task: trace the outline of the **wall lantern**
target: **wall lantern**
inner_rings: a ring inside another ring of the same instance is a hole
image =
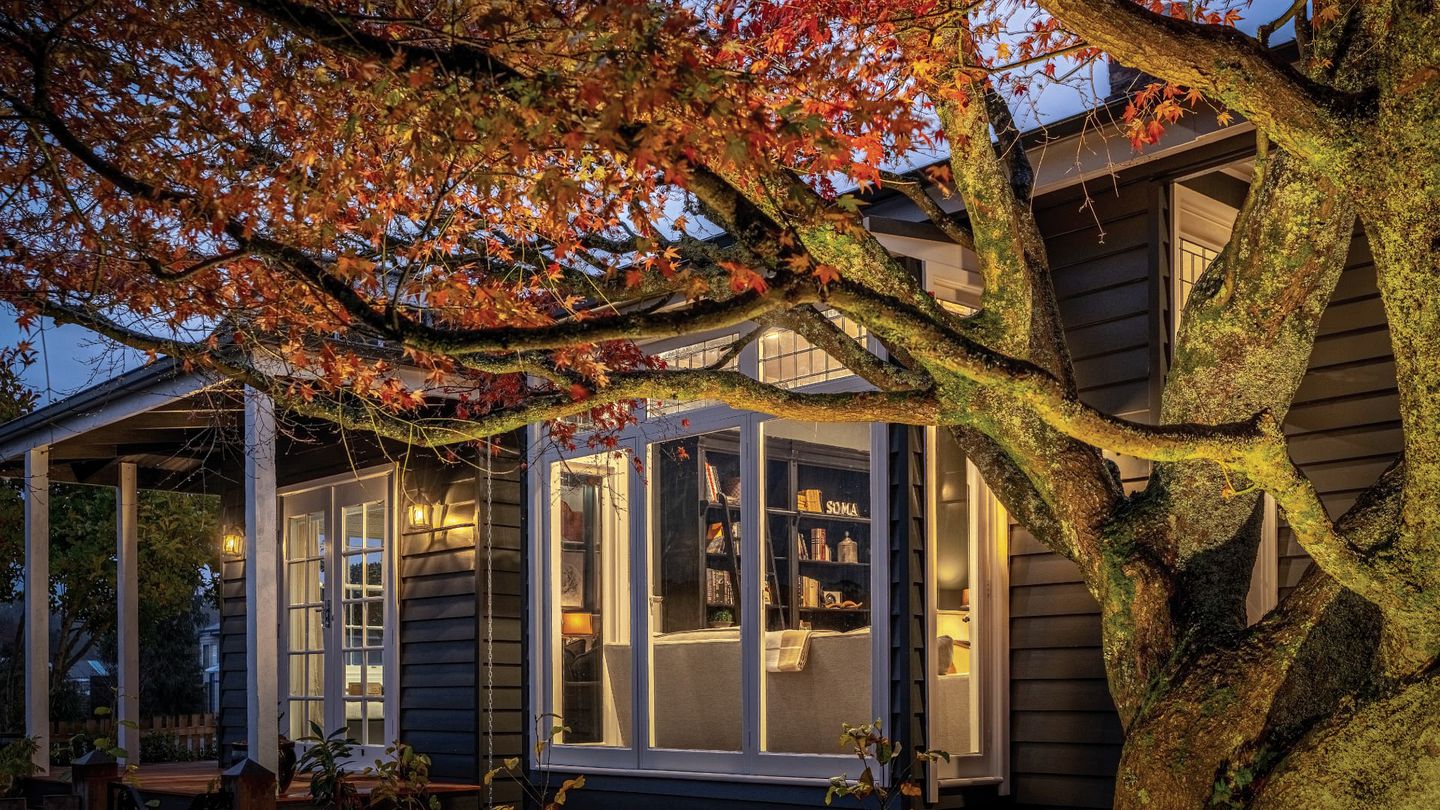
[[[244,534],[239,530],[233,527],[225,530],[222,539],[222,554],[229,557],[239,557],[243,555],[244,551],[245,542]]]
[[[423,502],[413,502],[409,508],[409,524],[412,529],[430,529],[433,525],[433,517],[434,505]]]

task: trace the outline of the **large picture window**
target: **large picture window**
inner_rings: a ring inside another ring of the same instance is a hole
[[[651,589],[650,634],[649,746],[660,749],[740,751],[743,744],[742,711],[742,562],[741,434],[737,429],[655,443],[650,449]]]
[[[714,404],[686,407],[680,420],[672,403],[650,403],[650,418],[620,432],[614,450],[561,450],[536,426],[530,435],[542,452],[532,459],[536,567],[534,711],[569,729],[546,754],[549,767],[604,771],[827,779],[846,769],[847,753],[836,744],[842,727],[888,716],[891,609],[890,592],[889,425],[865,423],[817,423],[765,417]],[[744,374],[815,390],[859,390],[867,384],[851,374],[814,371],[833,362],[785,335],[749,343],[734,364]],[[952,712],[970,719],[986,699],[978,686],[940,689]],[[980,739],[980,720],[956,720],[967,730],[953,741],[957,751],[997,750]],[[948,674],[955,684],[985,680],[960,660]],[[694,352],[657,347],[678,361]],[[805,352],[807,369],[786,365]],[[701,340],[696,351],[713,351],[719,344]],[[984,553],[962,542],[960,556]],[[958,606],[945,621],[965,622]],[[947,601],[965,588],[946,588]]]
[[[842,723],[856,723],[872,711],[873,623],[870,424],[821,424],[776,420],[764,423],[765,543],[760,560],[766,569],[763,592],[765,658],[761,673],[764,685],[764,748],[767,752],[830,754]]]

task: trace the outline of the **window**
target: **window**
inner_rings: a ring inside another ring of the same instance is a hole
[[[887,425],[864,423],[809,423],[735,411],[719,404],[688,406],[685,420],[657,418],[629,426],[617,436],[620,454],[562,450],[532,426],[533,445],[543,453],[530,464],[535,514],[544,516],[534,528],[533,692],[535,714],[555,713],[570,730],[547,754],[551,768],[827,779],[845,769],[848,759],[836,743],[842,725],[888,716],[889,654]],[[861,390],[866,384],[809,344],[783,332],[754,341],[737,354],[734,367],[748,375],[829,390]],[[1003,692],[987,670],[973,674],[975,695],[951,704],[968,717]],[[724,335],[669,354],[711,366],[734,338]],[[957,744],[983,758],[1003,747],[977,737]],[[961,554],[982,555],[995,548],[987,534]],[[976,634],[976,644],[1001,643],[988,629]],[[955,775],[974,775],[983,767],[971,759]],[[981,661],[998,666],[1006,656],[977,653]],[[985,623],[1004,613],[975,608]],[[996,728],[987,718],[970,724],[975,729]],[[982,500],[977,476],[970,500]],[[862,330],[846,329],[856,340],[867,339]]]
[[[741,626],[746,613],[743,596],[743,510],[740,430],[732,429],[655,443],[650,448],[649,465],[653,479],[649,494],[650,536],[649,745],[655,749],[737,751],[743,748]]]
[[[1195,283],[1229,240],[1238,210],[1224,202],[1181,183],[1172,185],[1173,193],[1173,243],[1171,294],[1171,324],[1173,333],[1178,334],[1181,314]],[[1201,187],[1213,185],[1204,181],[1206,175],[1189,181]]]
[[[760,361],[761,379],[788,388],[796,388],[820,382],[842,379],[853,376],[853,372],[825,352],[813,346],[805,338],[787,330],[772,330],[764,335],[761,341]],[[863,326],[833,310],[827,310],[822,313],[846,334],[863,345],[868,333]]]
[[[935,765],[940,781],[970,779],[1003,773],[1003,731],[1008,720],[1003,686],[1007,679],[1007,618],[999,599],[987,598],[987,594],[1008,594],[1008,518],[948,430],[927,430],[926,570],[929,646],[927,681],[929,746],[950,752],[952,761]]]
[[[293,489],[283,494],[284,612],[282,649],[287,689],[281,725],[292,740],[312,734],[312,723],[329,732],[342,727],[365,748],[378,750],[394,738],[393,711],[387,711],[386,630],[392,608],[389,588],[391,539],[390,476],[387,472],[366,477]]]
[[[661,352],[657,356],[664,361],[668,369],[703,369],[714,365],[732,347],[738,336],[734,334],[728,334]],[[703,401],[682,401],[652,400],[648,405],[648,412],[651,416],[662,414],[674,414],[706,407],[715,403]],[[731,369],[736,368],[736,359],[732,358],[724,368]]]
[[[552,704],[568,730],[556,741],[567,745],[620,746],[628,745],[630,692],[629,529],[628,472],[625,459],[612,453],[600,453],[556,464],[551,469],[552,602],[560,608],[552,614],[552,659],[558,663]]]
[[[763,751],[783,753],[828,754],[835,752],[835,740],[842,724],[871,716],[873,702],[873,582],[871,426],[867,424],[821,424],[776,420],[763,423],[764,475],[764,546],[761,551],[764,620],[763,713]]]
[[[874,688],[885,650],[870,617],[887,609],[875,583],[885,559],[882,530],[869,524],[883,477],[872,474],[872,447],[884,426],[813,424],[771,420],[714,407],[695,412],[696,426],[680,435],[646,437],[656,423],[641,423],[623,443],[642,463],[609,454],[547,459],[541,466],[547,520],[541,531],[550,581],[539,586],[546,602],[537,609],[542,633],[538,713],[555,712],[570,729],[549,754],[553,764],[824,778],[836,773],[840,724],[864,722],[882,714],[886,690]]]

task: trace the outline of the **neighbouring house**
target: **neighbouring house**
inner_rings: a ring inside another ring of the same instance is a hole
[[[220,647],[221,643],[220,624],[218,620],[209,623],[197,632],[197,640],[199,663],[202,678],[204,711],[213,714],[218,713],[220,704]]]
[[[1098,610],[1074,566],[1040,545],[1009,517],[946,434],[886,424],[806,424],[704,403],[654,402],[620,441],[645,467],[605,451],[560,452],[539,427],[504,437],[502,456],[445,463],[430,453],[276,412],[266,397],[163,360],[0,427],[3,472],[27,478],[28,571],[44,572],[47,479],[119,486],[122,646],[134,641],[133,500],[136,487],[211,492],[222,498],[227,538],[216,670],[221,746],[246,740],[255,759],[273,769],[275,736],[346,727],[368,756],[396,737],[433,757],[435,777],[474,783],[490,761],[533,751],[537,716],[561,715],[567,728],[536,769],[589,777],[568,807],[716,807],[736,801],[820,805],[827,778],[851,766],[834,745],[841,723],[881,718],[906,745],[946,749],[957,756],[928,773],[929,802],[1002,800],[1035,807],[1109,807],[1122,736],[1103,673]],[[1034,209],[1046,242],[1081,393],[1089,404],[1132,420],[1154,421],[1179,307],[1195,278],[1225,242],[1251,173],[1254,130],[1195,114],[1137,156],[1116,130],[1083,116],[1027,136],[1038,179]],[[1363,234],[1358,233],[1287,424],[1292,452],[1335,515],[1379,475],[1401,446],[1388,332]],[[949,307],[975,307],[980,283],[972,258],[899,195],[871,195],[867,224]],[[843,391],[863,383],[796,335],[776,330],[749,344],[734,360],[740,371],[790,386]],[[1250,598],[1258,617],[1295,585],[1307,561],[1270,504]],[[710,364],[737,337],[733,330],[652,346],[676,367]],[[787,655],[779,629],[812,629],[804,666]],[[1147,464],[1116,456],[1126,486],[1143,486]],[[44,729],[43,679],[32,681],[31,728]],[[117,672],[124,695],[137,670],[123,652]]]

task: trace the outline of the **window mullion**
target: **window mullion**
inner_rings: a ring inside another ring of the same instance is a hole
[[[762,641],[764,610],[761,597],[761,583],[765,574],[765,561],[760,553],[760,502],[761,498],[759,417],[752,414],[743,419],[741,436],[741,556],[746,567],[741,576],[741,606],[742,726],[742,748],[748,771],[757,771],[764,710],[761,687],[760,669],[763,664]]]

